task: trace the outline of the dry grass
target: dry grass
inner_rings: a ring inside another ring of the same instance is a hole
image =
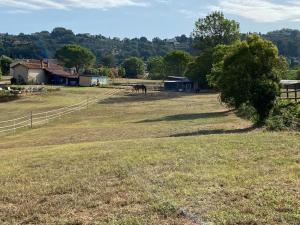
[[[146,97],[129,93],[104,101],[86,111],[69,116],[58,122],[51,123],[48,127],[41,127],[19,133],[15,136],[2,137],[0,144],[0,224],[104,224],[108,225],[163,224],[197,224],[201,223],[222,224],[299,224],[300,220],[300,174],[300,152],[299,133],[271,133],[260,130],[252,130],[249,122],[239,118],[218,103],[216,95],[187,95],[172,93],[152,93]],[[70,99],[76,96],[85,97],[93,92],[102,93],[102,89],[63,89],[64,97],[55,92],[52,96],[42,96],[45,107],[57,106],[53,99]],[[21,107],[26,98],[10,103],[9,109]],[[31,104],[38,100],[33,98]]]

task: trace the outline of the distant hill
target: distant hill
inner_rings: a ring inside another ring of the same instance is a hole
[[[300,54],[300,32],[299,30],[285,29],[284,29],[276,31],[270,32],[265,35],[263,35],[263,37],[270,40],[276,44],[278,48],[281,55],[285,56],[289,59],[291,63],[299,64]]]
[[[197,53],[193,46],[193,41],[191,37],[187,37],[184,35],[176,37],[172,39],[163,39],[155,38],[151,41],[144,37],[131,39],[126,38],[122,40],[118,38],[111,38],[100,35],[82,34],[74,34],[73,31],[63,28],[55,28],[52,32],[44,31],[28,35],[22,33],[18,35],[0,34],[0,55],[6,55],[15,58],[53,58],[57,49],[67,44],[78,44],[91,49],[97,57],[97,61],[100,62],[104,56],[114,55],[118,65],[120,63],[126,58],[133,56],[140,57],[145,60],[150,57],[159,55],[163,56],[174,50],[183,50],[193,54]],[[299,64],[300,54],[300,30],[283,29],[278,31],[273,31],[261,36],[272,41],[279,47],[280,54],[288,58],[291,64]],[[245,34],[241,36],[245,37]]]
[[[163,40],[156,38],[150,41],[145,37],[130,39],[108,38],[101,35],[79,34],[75,34],[70,30],[63,28],[55,28],[52,32],[44,31],[28,35],[22,34],[16,35],[0,34],[0,55],[4,54],[13,58],[53,58],[57,49],[67,44],[78,44],[91,49],[97,57],[97,61],[100,62],[102,58],[108,55],[114,55],[118,64],[126,58],[133,56],[139,57],[146,59],[152,56],[162,55],[162,56],[174,50],[182,50],[193,53],[192,43],[192,39],[184,35],[170,39]]]

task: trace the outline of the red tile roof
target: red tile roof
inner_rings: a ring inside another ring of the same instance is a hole
[[[44,61],[38,60],[22,60],[14,63],[11,67],[14,68],[19,65],[22,65],[29,69],[43,69],[47,72],[53,75],[56,75],[64,77],[74,78],[78,78],[79,77],[75,75],[70,72],[64,70],[64,68],[56,63],[55,60],[46,60],[48,61],[42,60]]]
[[[53,75],[56,75],[64,77],[73,78],[78,78],[78,76],[70,73],[71,72],[67,72],[60,68],[44,68],[44,70]]]

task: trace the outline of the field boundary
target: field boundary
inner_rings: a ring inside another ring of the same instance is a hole
[[[120,90],[113,90],[105,94],[100,97],[96,96],[92,97],[87,97],[87,99],[75,104],[66,106],[60,108],[47,111],[43,112],[35,113],[31,111],[28,115],[20,116],[20,117],[4,121],[0,121],[0,134],[15,134],[18,130],[27,128],[31,128],[31,129],[35,126],[39,126],[47,124],[52,121],[61,119],[64,116],[81,110],[88,109],[92,105],[98,102],[114,95],[120,92]]]

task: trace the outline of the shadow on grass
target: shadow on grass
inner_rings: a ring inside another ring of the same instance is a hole
[[[172,99],[179,98],[186,96],[191,96],[195,94],[184,93],[168,92],[151,92],[153,93],[148,93],[147,95],[140,93],[130,93],[123,96],[110,98],[104,100],[99,103],[102,104],[108,104],[129,103],[142,102],[155,101]]]
[[[204,118],[215,118],[228,116],[229,112],[231,112],[231,109],[230,111],[216,112],[201,113],[191,114],[180,114],[176,115],[168,116],[162,118],[149,120],[145,120],[136,122],[137,123],[149,123],[153,122],[172,121],[177,121],[192,120]]]
[[[5,103],[13,101],[20,99],[20,96],[14,95],[10,96],[0,96],[0,104],[3,103]]]
[[[168,136],[170,137],[180,137],[197,136],[213,135],[218,134],[235,134],[248,133],[253,131],[259,128],[258,126],[252,126],[250,127],[238,129],[228,130],[221,129],[209,130],[200,130],[193,132],[181,133]]]

